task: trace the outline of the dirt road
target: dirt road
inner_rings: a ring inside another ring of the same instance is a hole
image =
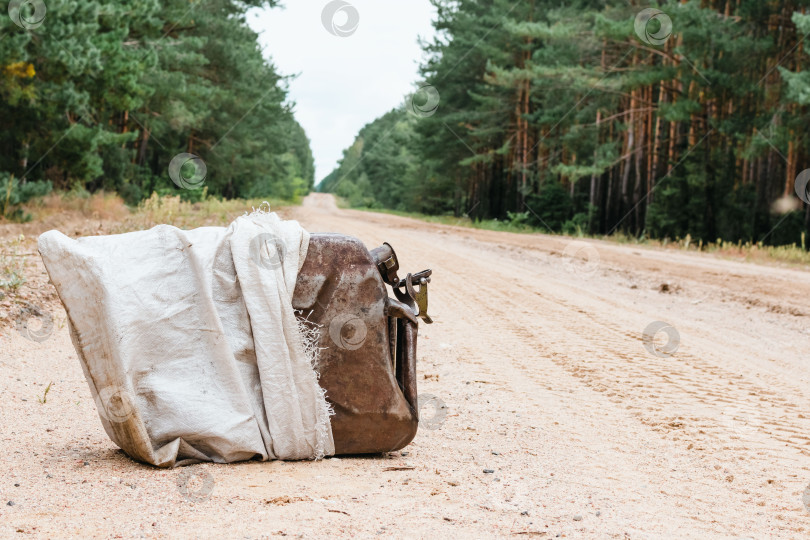
[[[54,333],[40,344],[9,331],[0,340],[0,427],[0,537],[143,536],[245,537],[296,536],[443,538],[452,537],[685,538],[802,538],[810,536],[810,490],[810,376],[806,367],[810,340],[810,271],[730,261],[707,255],[539,235],[518,235],[431,224],[394,216],[337,209],[329,196],[312,195],[302,207],[285,211],[313,232],[332,231],[359,236],[370,248],[388,240],[396,249],[404,270],[434,269],[429,308],[436,324],[419,328],[419,394],[434,394],[446,404],[447,416],[437,429],[421,429],[413,444],[391,455],[297,463],[202,464],[179,470],[158,470],[132,462],[111,444],[101,426],[64,323],[64,313],[54,309]],[[641,338],[645,328],[660,321],[665,328],[652,341]],[[41,399],[49,382],[54,382],[44,404]]]

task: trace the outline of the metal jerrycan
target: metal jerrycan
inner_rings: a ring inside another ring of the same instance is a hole
[[[417,395],[416,361],[418,317],[428,324],[432,322],[427,313],[427,287],[432,270],[407,275],[403,280],[398,277],[399,264],[393,248],[388,243],[370,251],[356,238],[338,234],[312,234],[307,255],[298,276],[292,302],[299,315],[306,323],[319,327],[320,356],[317,368],[320,374],[319,382],[335,412],[331,419],[336,454],[376,453],[397,450],[409,444],[416,435],[419,418]],[[387,285],[391,287],[395,298],[389,297]]]

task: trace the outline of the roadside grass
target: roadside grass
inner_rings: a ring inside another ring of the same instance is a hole
[[[47,402],[47,395],[49,392],[54,382],[50,382],[45,389],[44,392],[43,396],[40,398],[38,398],[39,403],[42,404],[46,404]]]
[[[111,220],[118,220],[124,218],[130,213],[124,202],[117,194],[103,191],[91,194],[85,191],[70,191],[68,192],[53,192],[45,196],[33,198],[22,205],[22,210],[31,217],[29,221],[41,221],[46,218],[56,215],[74,213],[90,219]]]
[[[446,215],[428,215],[419,213],[375,208],[353,208],[362,211],[383,213],[416,219],[427,222],[485,230],[526,234],[545,234],[563,237],[590,238],[620,244],[631,244],[635,246],[706,253],[710,253],[726,258],[761,263],[781,263],[800,266],[810,265],[810,253],[806,248],[804,234],[800,245],[795,244],[780,246],[772,246],[751,242],[731,242],[718,238],[715,242],[705,243],[693,239],[688,234],[685,238],[667,239],[651,239],[644,237],[635,237],[619,231],[611,235],[587,235],[580,232],[573,234],[565,234],[531,226],[518,222],[503,221],[495,219],[474,221],[465,216],[461,217]],[[351,208],[339,199],[338,206],[342,208]]]
[[[283,208],[299,204],[299,200],[265,199],[243,199],[223,200],[204,195],[200,202],[183,201],[179,196],[159,196],[155,194],[134,207],[127,206],[119,196],[113,193],[61,192],[35,198],[21,206],[32,218],[24,224],[0,218],[0,326],[7,325],[21,302],[40,304],[48,299],[47,275],[43,274],[36,247],[36,238],[44,231],[55,228],[71,236],[114,234],[147,229],[160,224],[170,224],[182,229],[204,226],[225,226],[238,217],[259,208],[283,212]]]
[[[447,215],[430,215],[413,212],[407,212],[387,209],[373,208],[351,207],[339,202],[337,207],[369,212],[376,212],[416,219],[427,222],[455,226],[459,226],[477,229],[507,232],[534,234],[540,233],[549,234],[546,229],[532,227],[525,224],[502,221],[496,219],[475,221],[466,216],[458,217]]]
[[[49,218],[54,222],[75,219],[97,220],[102,223],[102,232],[107,234],[146,229],[159,224],[169,224],[182,228],[227,224],[240,215],[260,207],[274,209],[299,204],[299,200],[263,199],[238,199],[224,200],[209,196],[204,191],[200,202],[183,201],[180,196],[160,196],[156,193],[133,207],[127,205],[117,194],[106,192],[89,193],[85,192],[57,192],[28,201],[22,208],[33,217],[28,223],[35,224]]]
[[[212,197],[205,197],[199,202],[184,201],[178,196],[159,196],[155,192],[151,197],[141,202],[119,226],[111,232],[123,232],[147,229],[160,224],[170,224],[182,229],[204,226],[226,226],[237,217],[255,209],[276,211],[284,207],[300,204],[300,200],[262,199],[239,199],[223,200]]]
[[[22,252],[25,239],[24,235],[20,235],[10,240],[0,243],[0,296],[4,295],[8,291],[16,291],[25,281],[25,256]]]

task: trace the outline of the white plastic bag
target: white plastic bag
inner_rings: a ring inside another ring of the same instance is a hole
[[[306,256],[310,236],[297,222],[281,220],[276,214],[257,212],[236,219],[228,228],[207,227],[186,231],[164,225],[145,231],[73,240],[54,230],[39,236],[39,251],[66,310],[73,340],[105,429],[112,440],[133,458],[163,467],[199,461],[229,462],[248,459],[310,459],[335,453],[324,390],[319,387],[313,359],[307,352],[291,303],[298,272]]]

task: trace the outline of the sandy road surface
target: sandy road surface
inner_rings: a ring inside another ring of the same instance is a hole
[[[55,308],[53,336],[39,344],[8,330],[0,341],[0,536],[208,537],[327,536],[636,538],[810,538],[810,514],[801,501],[810,478],[810,376],[806,367],[810,346],[810,272],[724,260],[708,256],[588,241],[589,262],[569,257],[571,239],[538,235],[516,235],[437,225],[387,215],[338,210],[329,196],[315,195],[289,213],[312,231],[335,231],[359,236],[370,248],[388,240],[396,248],[404,271],[434,268],[429,307],[436,324],[419,328],[419,393],[436,395],[447,404],[447,418],[438,430],[421,429],[406,455],[329,459],[315,463],[246,463],[227,466],[205,464],[179,470],[158,470],[129,461],[105,436],[64,325],[64,314]],[[646,350],[641,332],[656,320],[667,323],[677,331],[678,349],[671,356]],[[185,470],[195,472],[186,490],[213,489],[208,496],[185,497],[179,488]],[[54,383],[45,403],[38,402],[48,382]],[[414,467],[385,472],[391,466]]]

